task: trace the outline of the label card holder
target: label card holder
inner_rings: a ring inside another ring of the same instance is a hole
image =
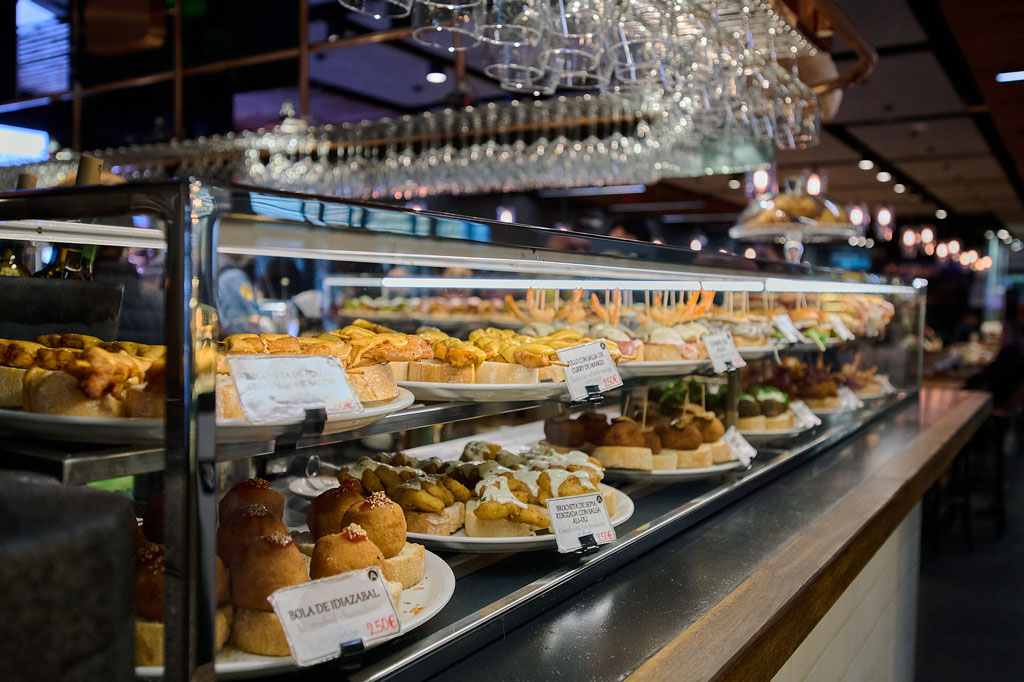
[[[623,386],[623,382],[616,366],[610,355],[605,341],[599,340],[556,351],[560,360],[568,364],[565,370],[566,383],[573,401],[586,400],[596,392],[601,393]]]
[[[722,439],[729,447],[734,458],[740,461],[745,466],[749,466],[750,462],[756,456],[757,451],[742,435],[734,426],[730,426],[722,437]]]
[[[551,529],[554,534],[559,553],[566,553],[578,551],[591,551],[601,545],[613,542],[616,538],[604,500],[604,493],[598,492],[581,495],[548,499],[546,503],[551,521]]]
[[[330,356],[250,355],[229,355],[227,358],[246,420],[255,424],[267,424],[303,420],[307,409],[324,408],[328,419],[343,414],[359,414],[364,409],[349,384],[346,372],[337,358]]]
[[[850,341],[855,340],[855,336],[849,329],[841,317],[835,313],[829,315],[833,330],[840,339],[844,341]]]
[[[772,315],[772,322],[788,343],[793,344],[807,341],[806,337],[796,328],[789,314],[783,314]]]
[[[848,409],[859,409],[865,407],[863,402],[848,386],[840,386],[837,391],[843,405]]]
[[[738,351],[729,332],[704,335],[703,340],[710,359],[711,359],[714,373],[722,373],[732,371],[744,367],[746,363]]]
[[[794,413],[796,426],[803,428],[808,428],[819,425],[822,423],[820,418],[802,401],[791,401],[788,408]]]
[[[882,391],[882,395],[888,396],[897,393],[897,389],[892,384],[888,376],[884,375],[876,375],[875,379],[880,386]]]
[[[375,642],[397,636],[402,631],[398,613],[391,599],[386,581],[380,569],[371,567],[276,590],[269,598],[276,614],[281,623],[293,656],[300,667],[310,666],[341,656],[344,650],[353,651],[359,648],[358,641],[365,647]]]

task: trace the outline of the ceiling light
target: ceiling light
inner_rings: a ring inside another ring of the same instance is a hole
[[[806,193],[813,196],[819,195],[822,190],[822,178],[818,173],[812,172],[807,177],[805,184]]]
[[[921,231],[921,241],[924,243],[928,243],[934,241],[934,233],[932,229],[928,227],[924,227]]]
[[[948,249],[950,254],[956,254],[960,252],[961,246],[958,240],[951,240],[948,245]]]
[[[916,236],[913,230],[906,230],[903,235],[903,242],[908,248],[914,245],[916,241]]]
[[[747,248],[744,253],[744,256],[748,259],[754,259],[756,256],[756,252],[754,248]]]
[[[1005,229],[1000,229],[996,234],[997,237],[1001,240],[1005,240],[1010,237],[1009,236],[1009,232]]]
[[[850,219],[852,223],[858,225],[862,225],[865,217],[864,212],[859,206],[854,206],[849,212]]]
[[[875,242],[872,238],[867,238],[865,244],[865,246],[869,249],[873,247]]]
[[[739,189],[742,185],[741,181],[736,178],[731,178],[727,183],[729,188],[734,190]]]
[[[995,236],[995,235],[992,230],[987,230],[984,234],[984,238],[987,240],[992,240]]]
[[[876,180],[883,183],[888,182],[892,179],[892,175],[888,172],[883,170],[876,173]]]
[[[850,246],[856,246],[858,241],[856,236],[851,236],[848,238],[848,242]]]
[[[1011,250],[1015,252],[1021,251],[1024,246],[1024,242],[1018,239],[1014,239],[1010,246]]]
[[[924,247],[924,251],[926,255],[930,256],[935,253],[935,244],[930,242],[929,243],[925,243]]]
[[[1001,72],[996,75],[995,80],[1000,83],[1012,82],[1024,80],[1024,71],[1012,71],[1008,72]]]
[[[442,71],[433,69],[427,73],[426,78],[427,81],[433,84],[444,84],[447,80],[447,75]]]
[[[763,169],[757,169],[752,176],[752,181],[755,192],[759,195],[764,193],[767,191],[770,181],[770,176],[767,170]]]
[[[690,249],[694,251],[700,251],[702,248],[702,244],[700,240],[695,238],[695,239],[691,240],[690,245]]]
[[[877,210],[876,217],[876,222],[881,226],[889,226],[892,222],[892,211],[886,207],[881,207]]]
[[[946,258],[949,253],[947,245],[944,243],[939,243],[936,248],[936,255],[940,258]]]
[[[859,169],[866,171],[870,170],[874,168],[874,163],[871,159],[863,158],[859,160],[857,165]]]
[[[901,183],[896,183],[893,187],[893,191],[898,194],[903,194],[906,190],[906,186]]]
[[[505,223],[515,223],[516,214],[515,209],[511,207],[499,206],[497,210],[497,221]]]
[[[934,214],[936,218],[941,220],[947,218],[948,214],[946,210],[940,208],[936,210]]]
[[[857,246],[861,247],[865,247],[867,244],[867,239],[862,236],[857,239]]]

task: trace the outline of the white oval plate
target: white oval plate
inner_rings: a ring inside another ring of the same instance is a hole
[[[408,533],[407,537],[410,542],[416,542],[432,549],[449,551],[473,553],[507,553],[548,549],[556,548],[555,536],[551,534],[522,537],[467,537],[463,528],[449,536]],[[606,495],[610,490],[615,494],[616,514],[610,519],[614,527],[626,522],[634,512],[634,503],[628,495],[614,488],[602,485],[602,490]]]
[[[814,427],[808,426],[803,427],[796,427],[789,429],[779,429],[759,431],[740,431],[741,435],[749,442],[766,442],[774,440],[793,437],[803,433]]]
[[[399,381],[399,386],[412,392],[417,400],[430,401],[458,401],[483,402],[528,401],[556,398],[570,398],[565,382],[547,382],[527,384],[482,384]]]
[[[401,600],[398,608],[402,634],[409,632],[427,621],[443,609],[453,595],[455,588],[455,576],[448,564],[434,553],[427,551],[425,555],[425,570],[423,580],[413,587],[402,591]],[[273,657],[250,654],[228,645],[216,655],[215,669],[218,678],[260,677],[278,673],[285,670],[296,670],[300,668],[291,656]],[[163,666],[137,666],[134,671],[138,677],[159,678],[163,676]]]
[[[621,378],[664,376],[673,376],[690,374],[702,368],[710,366],[710,361],[706,359],[687,361],[624,362],[617,365]]]
[[[710,478],[744,465],[740,461],[735,460],[730,462],[719,464],[704,468],[661,470],[652,471],[609,468],[605,470],[605,479],[612,480],[636,482],[667,483],[705,479]]]
[[[25,412],[18,410],[0,409],[0,427],[26,435],[52,440],[104,444],[162,444],[164,436],[164,419],[82,417]],[[390,402],[365,408],[359,415],[344,416],[327,421],[324,430],[325,435],[357,429],[392,413],[409,407],[416,400],[410,391],[399,388],[398,396]],[[218,419],[217,424],[217,442],[255,442],[273,439],[283,434],[293,422],[274,424],[252,424],[243,419]]]
[[[756,359],[773,353],[777,347],[773,345],[766,345],[768,346],[752,347],[741,347],[737,349],[743,359]]]

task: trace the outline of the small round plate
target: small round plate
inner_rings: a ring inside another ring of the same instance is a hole
[[[569,393],[565,382],[544,382],[528,384],[480,384],[400,381],[399,386],[412,392],[417,400],[428,401],[507,402],[528,401],[557,398],[569,398]]]
[[[621,481],[659,483],[667,483],[696,480],[711,478],[743,466],[739,460],[729,462],[702,468],[662,470],[651,471],[609,468],[605,472],[605,478],[609,480]]]
[[[618,364],[618,371],[623,379],[635,377],[676,376],[690,374],[703,368],[710,366],[710,361],[706,359],[681,361],[625,362]]]

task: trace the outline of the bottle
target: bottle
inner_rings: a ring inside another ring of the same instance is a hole
[[[56,257],[45,267],[33,275],[36,277],[58,279],[91,280],[92,276],[92,260],[96,251],[95,245],[58,244],[53,247],[58,251]],[[82,155],[77,172],[75,184],[79,186],[99,184],[103,161],[92,156]]]

